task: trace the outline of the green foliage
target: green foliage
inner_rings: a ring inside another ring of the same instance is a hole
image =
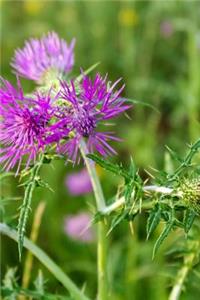
[[[114,164],[107,160],[95,154],[88,154],[88,157],[94,161],[104,169],[124,178],[124,187],[122,195],[126,198],[124,204],[118,212],[114,212],[111,222],[109,233],[124,220],[134,219],[137,214],[142,210],[142,205],[148,198],[151,202],[151,207],[149,210],[149,216],[147,220],[146,230],[148,239],[160,223],[164,221],[164,227],[157,239],[153,249],[153,259],[157,251],[163,242],[173,229],[179,228],[184,229],[187,234],[191,228],[195,218],[196,214],[193,209],[193,205],[191,193],[183,190],[182,185],[183,179],[181,176],[187,172],[189,167],[196,167],[192,162],[195,154],[197,154],[200,148],[200,140],[196,140],[198,141],[191,145],[189,151],[183,159],[174,151],[169,148],[168,149],[173,161],[180,164],[171,175],[165,172],[157,172],[158,178],[154,178],[155,183],[159,181],[160,186],[171,187],[174,191],[171,195],[159,193],[149,193],[145,194],[143,189],[144,184],[138,173],[138,169],[132,159],[128,171],[120,164]],[[187,193],[189,200],[188,198],[187,206],[184,198],[184,193]],[[194,184],[199,184],[199,181],[194,179],[191,182],[194,182],[192,186],[194,191]],[[191,189],[190,179],[188,179],[187,187]]]
[[[152,232],[154,232],[154,231],[160,222],[161,218],[161,214],[162,210],[160,205],[157,202],[156,204],[151,211],[150,210],[149,216],[147,220],[147,224],[146,228],[147,234],[147,240],[148,240]]]
[[[46,290],[47,286],[44,286],[44,280],[41,271],[39,271],[38,275],[35,281],[35,289],[33,290],[20,287],[18,283],[17,282],[17,273],[16,275],[17,269],[15,268],[9,268],[7,271],[3,280],[3,284],[1,287],[1,296],[2,296],[4,300],[14,300],[22,296],[26,297],[26,299],[30,297],[32,298],[30,299],[45,300],[55,300],[53,299],[62,300],[72,300],[73,298],[62,295],[48,293]]]
[[[145,106],[152,109],[153,110],[157,113],[160,114],[160,111],[154,106],[146,102],[134,99],[125,98],[126,102],[130,102],[131,103],[140,105]]]
[[[125,180],[129,180],[129,174],[124,168],[122,165],[123,164],[116,164],[112,163],[106,159],[105,159],[100,156],[96,154],[89,154],[86,156],[94,161],[103,168],[108,171],[112,172],[113,174],[121,176],[125,178]]]
[[[189,146],[189,150],[188,152],[182,160],[175,152],[174,152],[170,151],[170,154],[172,154],[172,158],[175,159],[177,159],[180,163],[178,167],[176,169],[173,174],[169,174],[168,177],[168,183],[173,182],[171,181],[177,180],[178,176],[183,175],[181,174],[189,170],[187,169],[193,166],[192,161],[192,160],[197,153],[199,152],[200,146],[200,139],[199,139],[191,145]]]
[[[81,82],[85,74],[86,75],[87,75],[91,72],[96,68],[97,68],[98,65],[99,67],[100,62],[98,62],[94,64],[88,68],[88,69],[84,71],[82,69],[82,74],[77,77],[76,76],[75,84]]]
[[[76,300],[89,300],[89,299],[61,269],[42,249],[35,245],[32,241],[25,237],[24,238],[24,247],[32,253],[49,271],[53,274],[56,279],[60,281],[63,285],[70,293],[74,298]],[[0,223],[0,233],[5,235],[9,237],[15,241],[18,242],[18,234],[16,230],[15,230],[3,223]],[[13,276],[7,276],[8,280],[5,282],[8,282],[10,286],[14,287],[13,286],[15,272],[10,273]],[[45,282],[41,279],[41,275],[40,278],[37,279],[36,288],[39,288],[39,290],[43,289],[43,282]],[[42,284],[42,289],[41,287]]]
[[[156,241],[155,245],[154,246],[153,251],[152,258],[154,258],[156,253],[163,242],[167,237],[173,228],[174,222],[175,224],[175,219],[172,214],[171,215],[168,221],[167,221],[163,230]]]
[[[133,220],[138,213],[139,209],[134,209],[135,204],[142,198],[142,188],[143,182],[138,173],[138,170],[132,158],[130,164],[128,171],[125,169],[122,164],[115,164],[106,159],[105,159],[100,156],[96,154],[89,154],[86,156],[94,161],[99,165],[106,170],[124,178],[124,185],[123,189],[121,193],[125,199],[125,204],[117,215],[114,215],[111,221],[110,227],[108,233],[108,234],[118,225],[124,220],[129,220],[127,221]],[[134,203],[130,203],[132,198],[134,193]],[[95,219],[96,221],[98,216],[96,216]]]
[[[187,234],[190,230],[194,222],[196,214],[192,209],[189,208],[185,211],[184,216],[184,221],[183,219],[184,229]]]

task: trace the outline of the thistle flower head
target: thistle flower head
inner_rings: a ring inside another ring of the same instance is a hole
[[[196,177],[198,178],[187,179],[183,180],[183,181],[181,184],[179,189],[182,195],[183,202],[184,202],[186,206],[191,208],[198,214],[200,214],[200,177]]]
[[[15,71],[15,73],[23,77],[42,83],[54,80],[62,74],[67,73],[71,70],[74,64],[74,53],[73,53],[75,42],[74,38],[69,45],[54,32],[50,32],[45,36],[40,39],[31,39],[25,42],[25,45],[23,49],[17,49],[11,64]]]
[[[22,159],[26,154],[28,157],[26,165],[28,166],[32,160],[35,160],[36,156],[40,150],[44,150],[46,143],[46,138],[48,131],[48,123],[53,114],[53,110],[51,106],[49,95],[45,96],[35,95],[31,98],[26,98],[23,93],[19,80],[18,81],[18,87],[16,90],[8,81],[1,79],[2,86],[0,89],[0,101],[1,105],[0,110],[0,142],[1,146],[0,153],[0,162],[4,164],[4,168],[7,170],[12,169],[18,162],[18,169],[22,161]]]
[[[66,108],[66,116],[65,114],[66,125],[68,129],[72,134],[72,138],[64,145],[60,148],[61,152],[67,153],[70,158],[74,161],[76,161],[79,143],[82,138],[86,138],[89,151],[91,152],[95,149],[103,156],[117,152],[108,144],[108,140],[120,141],[121,140],[114,136],[113,132],[100,132],[98,127],[101,122],[104,121],[104,126],[106,121],[115,117],[129,108],[131,106],[125,105],[125,100],[119,97],[124,87],[123,85],[118,91],[114,91],[114,89],[120,80],[118,80],[111,86],[108,85],[106,81],[107,77],[102,78],[98,73],[93,81],[85,75],[80,86],[75,86],[75,82],[72,80],[70,84],[65,81],[61,82],[62,89],[61,90],[61,97],[65,100]]]

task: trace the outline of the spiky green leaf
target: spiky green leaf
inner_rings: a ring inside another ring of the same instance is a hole
[[[122,213],[116,216],[112,219],[111,225],[107,234],[108,235],[112,232],[114,228],[120,224],[125,218],[126,220],[126,217],[128,213],[127,211],[123,211]]]
[[[163,242],[167,237],[171,231],[173,227],[174,223],[174,220],[173,219],[171,220],[165,224],[165,226],[163,230],[157,240],[154,246],[153,251],[152,258],[153,260],[159,248]]]
[[[128,172],[124,169],[122,165],[111,163],[110,161],[106,160],[100,156],[96,154],[88,154],[87,157],[91,159],[97,163],[99,165],[106,170],[111,172],[115,174],[115,175],[119,175],[123,177],[128,180],[129,178],[130,177]]]
[[[184,222],[184,229],[187,234],[190,230],[193,224],[196,214],[193,210],[189,209],[188,208],[185,212],[184,217],[183,224]]]
[[[148,241],[149,237],[154,231],[158,225],[161,219],[161,208],[157,203],[155,206],[150,212],[147,222],[146,230],[147,234],[147,239]]]

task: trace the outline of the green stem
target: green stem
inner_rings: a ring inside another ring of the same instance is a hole
[[[107,272],[107,250],[106,225],[103,220],[98,223],[98,238],[97,255],[98,263],[97,261],[98,275],[98,300],[106,300],[108,299],[108,295]],[[95,167],[94,163],[87,156],[88,152],[87,147],[84,141],[82,140],[79,145],[80,150],[83,158],[85,162],[91,181],[92,184],[98,210],[100,211],[104,209],[106,206],[101,185],[98,178]]]
[[[98,272],[98,300],[107,300],[108,298],[108,293],[107,274],[107,239],[106,235],[107,231],[104,221],[100,221],[98,224],[98,239],[97,254],[98,260],[97,264]]]
[[[55,278],[59,280],[63,285],[71,294],[76,300],[89,300],[89,298],[82,293],[79,289],[73,282],[55,263],[46,253],[27,238],[25,236],[24,241],[24,247],[30,251],[50,272],[55,276]],[[18,234],[16,230],[12,229],[4,223],[0,223],[0,232],[5,235],[9,237],[17,242],[18,240]]]
[[[174,286],[173,287],[169,296],[169,300],[178,300],[180,297],[183,287],[184,283],[189,272],[192,268],[194,261],[197,256],[197,254],[199,247],[199,241],[193,241],[191,247],[192,245],[193,249],[192,253],[186,254],[184,258],[184,263],[181,269],[178,271]]]
[[[95,167],[94,162],[87,157],[88,152],[89,153],[86,145],[84,141],[82,140],[81,139],[79,146],[81,153],[86,165],[91,181],[93,189],[95,196],[97,207],[98,211],[106,207],[102,189],[96,171]]]

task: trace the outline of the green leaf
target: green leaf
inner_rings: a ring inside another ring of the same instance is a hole
[[[125,186],[124,191],[125,203],[126,205],[130,205],[130,201],[132,197],[133,191],[135,186],[135,182],[134,180],[130,180]]]
[[[186,169],[190,167],[191,167],[191,163],[193,158],[198,152],[200,148],[200,139],[198,139],[195,143],[190,146],[189,145],[189,150],[188,152],[182,161],[173,174],[169,176],[169,179],[167,183],[169,183],[177,179],[178,176]]]
[[[160,114],[160,111],[154,106],[146,102],[134,99],[126,98],[125,97],[126,102],[129,102],[135,104],[139,104],[150,108],[155,111],[155,112]]]
[[[195,218],[196,217],[196,213],[192,210],[191,209],[187,209],[185,212],[184,217],[183,224],[184,222],[184,229],[186,233],[188,233],[192,226]]]
[[[21,295],[23,299],[29,299],[48,300],[73,300],[73,298],[56,294],[52,294],[45,292],[44,294],[37,291],[26,289],[18,286],[11,289],[11,288],[2,287],[1,289],[2,291],[2,295],[4,300],[15,300],[20,298]]]
[[[100,63],[101,62],[98,62],[94,64],[86,70],[82,72],[84,73],[80,75],[75,79],[75,84],[77,82],[81,82],[82,78],[83,80],[84,75],[87,75],[88,74],[96,68]]]
[[[147,222],[146,230],[147,232],[147,240],[148,240],[150,235],[151,235],[158,225],[161,219],[161,209],[159,205],[157,203],[155,206],[150,212]]]
[[[62,270],[45,252],[31,241],[25,237],[24,238],[24,247],[30,251],[49,271],[53,274],[56,279],[60,281],[63,285],[70,293],[73,297],[73,299],[80,300],[88,300],[90,299],[86,296],[84,294],[74,283]],[[12,229],[4,223],[0,223],[0,233],[1,233],[7,236],[16,241],[18,241],[18,234],[16,230]]]
[[[115,227],[120,224],[120,222],[124,220],[124,218],[125,220],[128,213],[129,212],[125,211],[120,214],[114,217],[112,220],[110,228],[107,234],[108,235],[112,232]]]
[[[183,162],[183,159],[179,157],[177,153],[168,146],[166,144],[165,148],[166,147],[172,159],[181,163]]]
[[[43,295],[45,291],[45,286],[46,280],[45,280],[41,269],[40,271],[39,269],[38,274],[34,282],[34,284],[36,291],[42,294]]]
[[[48,183],[43,180],[39,177],[39,178],[36,183],[37,185],[37,186],[45,188],[52,192],[54,192],[54,191]]]
[[[131,156],[131,161],[129,169],[129,173],[130,177],[135,178],[137,172],[137,168],[134,162],[132,157]]]
[[[159,248],[163,242],[167,237],[171,231],[173,227],[174,223],[174,220],[173,219],[171,220],[167,223],[166,223],[164,228],[157,240],[154,246],[152,257],[153,260],[155,256],[155,255],[157,252]]]
[[[104,159],[100,156],[96,154],[87,154],[87,157],[91,159],[97,163],[99,165],[106,170],[107,170],[115,174],[115,175],[119,175],[123,177],[128,180],[130,177],[129,173],[124,169],[122,165],[114,164],[110,162],[109,161]]]

